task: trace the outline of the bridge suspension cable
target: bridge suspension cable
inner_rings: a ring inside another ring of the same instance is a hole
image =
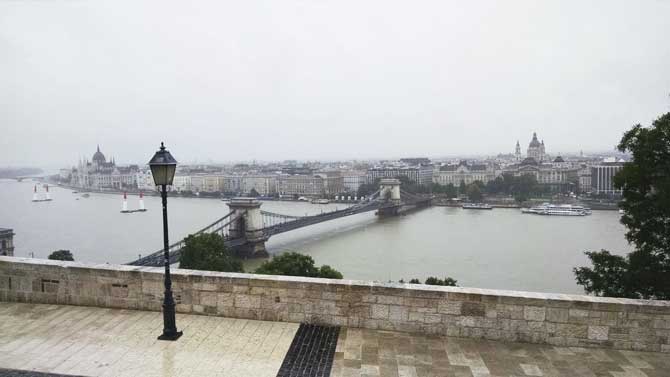
[[[205,233],[213,233],[220,234],[226,241],[229,237],[227,231],[229,230],[230,224],[238,220],[246,212],[237,213],[236,216],[232,216],[235,212],[231,212],[212,223],[190,235],[197,235]],[[154,266],[159,266],[163,264],[164,250],[162,249],[131,262],[127,264],[131,265]],[[169,246],[170,263],[176,263],[179,259],[181,250],[185,245],[185,238],[174,243]]]

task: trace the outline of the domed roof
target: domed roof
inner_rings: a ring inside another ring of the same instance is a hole
[[[538,162],[532,157],[527,157],[522,161],[520,165],[538,165]]]
[[[99,163],[104,163],[106,162],[106,158],[105,157],[101,152],[99,147],[98,145],[97,150],[93,156],[92,160]]]
[[[537,136],[535,132],[533,133],[533,137],[529,145],[529,147],[540,147],[541,145],[537,138]]]
[[[563,163],[565,162],[563,158],[561,156],[557,156],[554,160],[553,162],[556,163]]]

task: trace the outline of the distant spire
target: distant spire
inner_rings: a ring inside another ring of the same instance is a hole
[[[97,148],[97,152],[100,152],[100,148],[98,143]]]

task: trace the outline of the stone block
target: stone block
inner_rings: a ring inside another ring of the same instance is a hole
[[[578,309],[569,309],[569,317],[574,318],[585,318],[589,317],[589,312],[588,310]]]
[[[377,303],[382,304],[399,305],[403,305],[403,297],[397,296],[377,296]]]
[[[409,311],[407,307],[403,306],[395,305],[390,305],[389,308],[389,320],[394,321],[398,321],[402,322],[407,321],[409,316],[408,315]]]
[[[546,320],[550,322],[559,323],[567,323],[569,318],[569,310],[562,308],[546,308]]]
[[[483,317],[486,313],[486,309],[485,304],[478,302],[463,302],[461,309],[461,314],[465,316],[474,316]]]
[[[421,313],[410,311],[409,314],[408,320],[411,322],[424,322],[425,313]]]
[[[545,320],[546,310],[544,307],[530,306],[525,306],[524,309],[524,319],[528,320],[529,321],[543,321]]]
[[[607,340],[609,339],[608,334],[610,329],[606,326],[588,326],[588,339],[593,340]]]
[[[374,304],[370,306],[370,318],[377,319],[389,319],[389,306],[387,305],[378,304]]]
[[[438,303],[438,312],[444,314],[459,315],[461,314],[462,302],[458,301],[442,301]]]
[[[234,297],[234,304],[235,308],[248,309],[255,309],[260,308],[261,304],[261,297],[259,296],[252,295],[236,294]]]
[[[424,323],[430,324],[441,323],[442,317],[440,314],[425,314],[424,319]]]
[[[218,296],[216,292],[200,292],[200,297],[199,304],[202,305],[213,306],[217,306],[218,298]]]

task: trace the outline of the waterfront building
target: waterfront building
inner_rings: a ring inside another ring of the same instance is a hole
[[[367,173],[360,171],[348,171],[346,172],[342,172],[342,177],[344,189],[344,192],[352,193],[356,193],[361,185],[367,183]]]
[[[247,194],[254,190],[262,196],[269,196],[277,193],[277,180],[276,176],[272,175],[247,175],[241,177],[241,192]]]
[[[576,189],[575,185],[578,183],[578,174],[579,168],[571,167],[565,164],[562,158],[552,163],[541,163],[534,158],[529,156],[518,164],[513,164],[508,166],[503,169],[503,174],[511,174],[515,176],[528,175],[534,175],[538,183],[544,186],[549,187],[551,191],[558,192],[563,192]]]
[[[12,229],[4,228],[0,228],[0,256],[14,256],[14,251],[13,238],[14,234]]]
[[[77,167],[72,169],[71,173],[70,184],[75,187],[95,189],[99,190],[112,189],[135,189],[138,187],[137,178],[137,173],[140,168],[136,165],[130,165],[126,167],[117,166],[113,158],[108,161],[98,146],[97,150],[94,154],[91,161],[85,160],[80,160]]]
[[[591,168],[582,163],[580,170],[578,172],[578,191],[581,193],[587,193],[591,192]]]
[[[622,190],[615,188],[613,184],[613,178],[622,168],[625,162],[603,162],[590,167],[591,173],[591,193],[596,195],[600,194],[618,196],[622,195]]]
[[[280,196],[289,197],[295,196],[320,197],[336,195],[344,191],[343,179],[338,173],[320,173],[312,175],[303,175],[301,174],[280,176],[277,181],[277,189]]]
[[[191,177],[188,175],[175,175],[173,179],[173,183],[171,189],[174,191],[180,192],[185,191],[191,191]]]
[[[434,169],[432,165],[421,165],[417,166],[387,166],[368,169],[367,174],[367,183],[373,183],[378,179],[388,178],[407,177],[410,182],[416,183],[422,185],[427,185],[431,183],[433,179],[433,171]]]
[[[488,182],[494,180],[497,176],[494,166],[487,164],[469,164],[465,161],[460,161],[460,163],[441,166],[438,171],[435,172],[433,182],[440,185],[445,186],[451,184],[455,186],[460,186],[462,182],[463,184],[468,185],[476,181],[480,181],[486,184]]]

